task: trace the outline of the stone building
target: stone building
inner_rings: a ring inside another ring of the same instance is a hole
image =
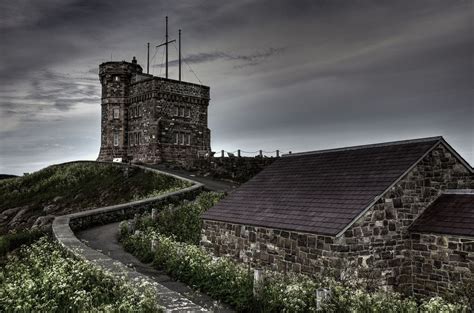
[[[429,138],[295,154],[282,157],[232,193],[203,215],[202,244],[217,255],[228,255],[254,266],[308,273],[320,273],[329,269],[340,273],[342,265],[361,269],[370,268],[370,274],[380,285],[409,294],[428,295],[443,294],[454,287],[458,281],[474,279],[474,195],[470,189],[474,188],[473,168],[441,137]]]
[[[99,75],[102,86],[101,145],[98,160],[103,161],[111,161],[115,159],[125,161],[149,163],[172,162],[187,164],[199,157],[210,153],[210,132],[208,125],[209,87],[181,81],[159,77],[142,73],[142,68],[134,58],[131,62],[106,62],[101,64],[99,68]]]

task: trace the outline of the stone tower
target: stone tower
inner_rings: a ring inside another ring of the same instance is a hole
[[[137,64],[135,57],[131,63],[123,61],[121,62],[108,62],[104,63],[99,66],[99,76],[102,87],[101,106],[101,145],[98,160],[112,160],[118,158],[126,161],[127,155],[127,148],[126,135],[128,131],[127,112],[127,107],[132,79],[135,75],[142,72],[141,66]]]
[[[185,166],[191,166],[196,159],[210,154],[210,131],[208,127],[208,109],[210,97],[210,91],[209,87],[192,83],[144,74],[141,67],[134,58],[131,62],[107,62],[100,65],[99,75],[102,87],[101,146],[98,161],[110,161],[117,159],[129,162],[154,163],[167,162],[178,163]]]

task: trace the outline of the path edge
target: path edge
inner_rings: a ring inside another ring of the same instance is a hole
[[[90,210],[55,217],[52,224],[52,231],[54,239],[69,253],[81,260],[85,261],[111,275],[118,280],[124,280],[138,290],[143,291],[148,287],[144,285],[152,286],[156,294],[158,303],[167,312],[207,312],[207,310],[178,293],[169,289],[146,276],[98,251],[87,246],[75,236],[74,230],[83,229],[100,224],[106,224],[123,220],[132,217],[137,213],[142,213],[157,205],[170,204],[186,199],[192,199],[204,189],[204,185],[193,180],[168,173],[152,168],[139,165],[107,162],[87,161],[75,161],[62,164],[82,163],[109,164],[120,166],[133,167],[163,175],[171,176],[177,179],[191,183],[190,187],[149,198],[111,206],[97,208]]]

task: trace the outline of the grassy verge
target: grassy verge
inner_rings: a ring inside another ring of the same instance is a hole
[[[74,163],[51,166],[37,172],[22,177],[0,180],[0,234],[16,229],[23,229],[30,228],[38,217],[48,215],[61,215],[85,210],[98,207],[124,203],[134,200],[146,198],[189,186],[189,183],[183,181],[167,175],[161,175],[138,168],[91,162],[89,163]]]

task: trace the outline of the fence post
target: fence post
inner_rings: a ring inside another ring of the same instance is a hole
[[[226,151],[222,150],[221,151],[221,157],[224,158],[224,152]]]
[[[237,153],[237,154],[240,159],[241,155],[241,150],[239,149],[238,148]]]
[[[323,302],[327,300],[330,296],[331,298],[331,292],[329,289],[325,288],[320,288],[316,290],[316,309],[321,311]]]
[[[152,221],[156,221],[158,218],[158,210],[155,208],[153,208],[151,212],[151,217]]]
[[[281,155],[279,155],[279,150],[276,150],[276,156],[277,158]]]
[[[263,157],[263,151],[261,150],[259,150],[259,156],[262,157]]]
[[[151,250],[152,252],[156,252],[156,249],[158,245],[158,241],[157,240],[153,238],[151,241]]]
[[[258,298],[260,296],[262,288],[263,282],[263,271],[259,269],[254,269],[254,276],[253,293],[254,297]]]
[[[132,220],[128,222],[128,229],[130,234],[134,234],[136,225],[135,220]]]

